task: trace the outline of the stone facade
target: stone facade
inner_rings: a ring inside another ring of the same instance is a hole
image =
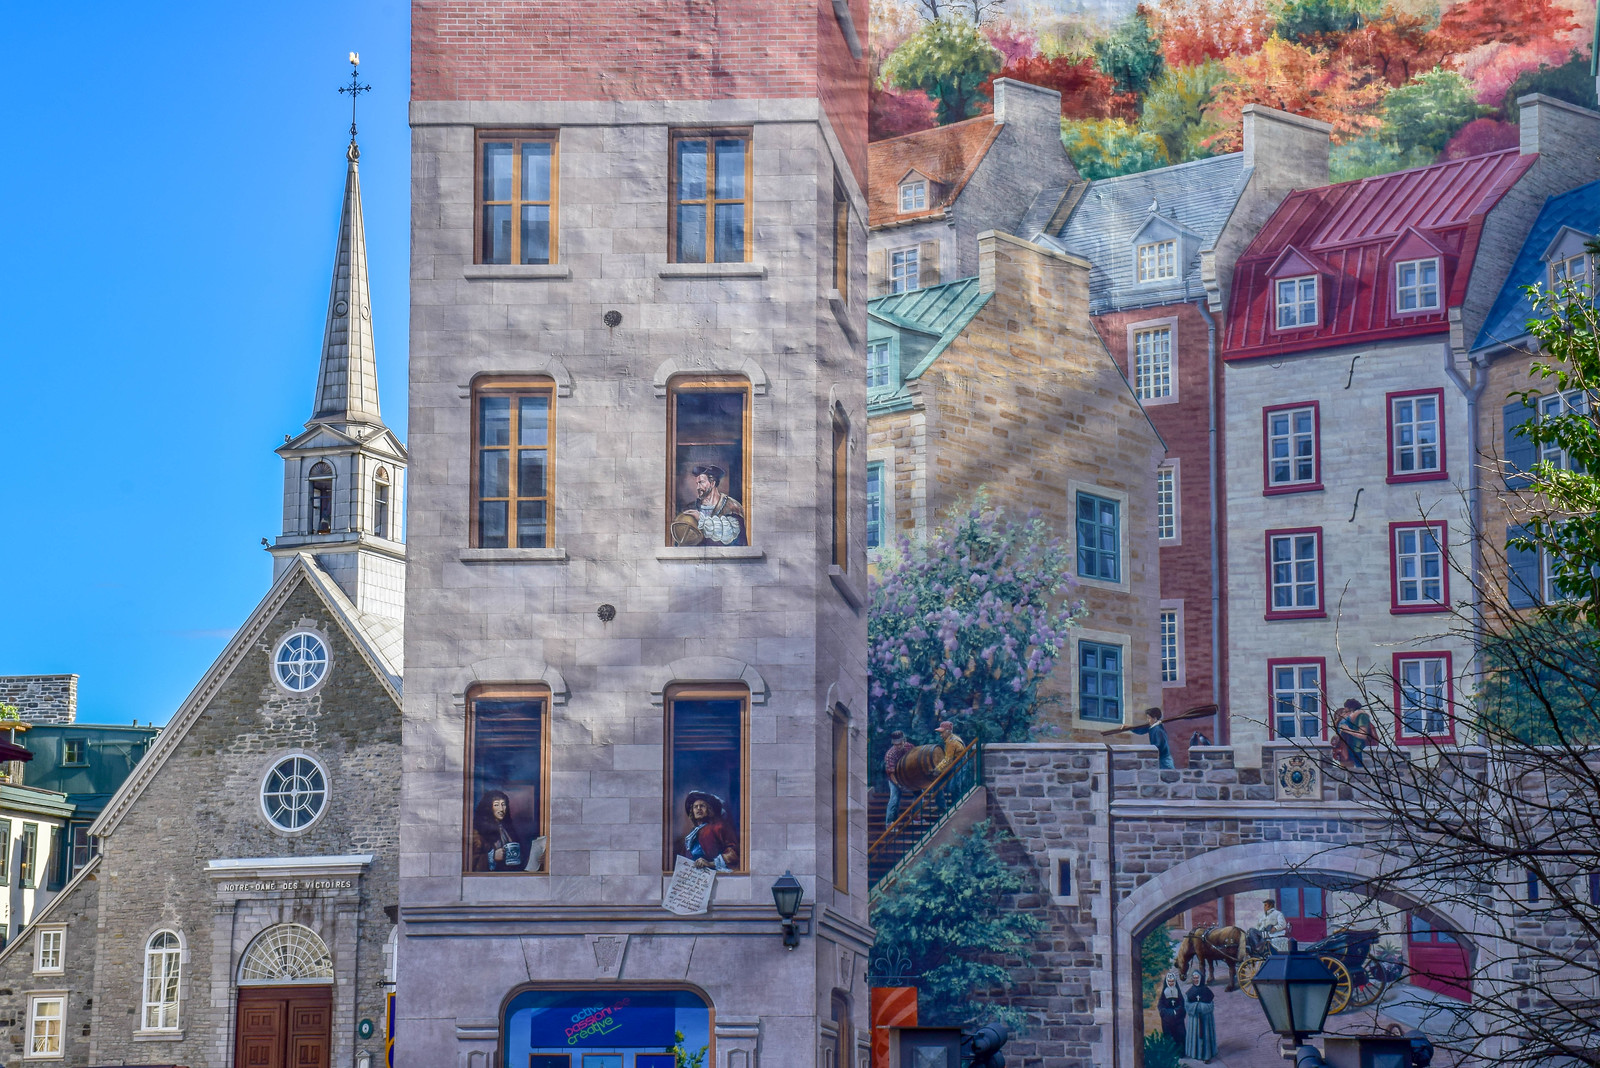
[[[69,724],[75,722],[76,714],[78,674],[62,675],[0,676],[0,704],[16,706],[23,721],[33,723]]]
[[[501,1011],[513,993],[678,983],[714,1007],[714,1068],[747,1068],[840,1056],[857,1063],[866,1033],[865,738],[863,471],[864,210],[851,123],[865,114],[864,67],[794,82],[763,48],[758,72],[721,44],[729,78],[705,82],[700,59],[682,61],[669,95],[630,76],[580,88],[554,72],[570,67],[570,41],[531,51],[505,4],[414,5],[414,56],[410,520],[398,1063],[409,1068],[491,1064],[508,1040]],[[685,684],[714,684],[747,698],[746,853],[737,870],[717,875],[709,914],[677,917],[663,908],[666,825],[682,818],[666,795],[666,707]],[[484,685],[540,685],[548,695],[547,858],[541,873],[464,873],[468,705]],[[470,525],[473,388],[489,375],[547,386],[554,430],[548,534],[539,548],[476,548]],[[705,375],[749,390],[747,545],[677,546],[667,542],[668,410],[673,389]],[[559,147],[556,264],[474,264],[475,133],[481,129],[554,131]],[[669,263],[669,142],[675,131],[700,128],[748,135],[753,236],[746,262]],[[686,9],[687,39],[723,43],[803,22],[812,38],[784,55],[815,62],[848,37],[837,8],[783,5],[755,14]],[[653,9],[620,41],[609,9],[594,63],[648,70],[680,47],[662,34],[675,17]],[[786,954],[769,888],[788,869],[805,887],[801,944]],[[845,551],[830,551],[835,425],[845,434]],[[521,74],[481,55],[512,49],[550,91],[519,93]],[[847,220],[846,285],[835,287],[835,207]],[[567,19],[571,9],[533,2],[517,17]],[[464,9],[482,30],[469,42],[448,13]],[[847,760],[835,760],[836,716],[842,718]]]
[[[884,529],[898,535],[924,531],[954,505],[986,486],[992,502],[1021,517],[1037,509],[1071,547],[1076,542],[1073,502],[1079,488],[1117,500],[1122,511],[1121,582],[1082,579],[1071,593],[1089,609],[1051,681],[1068,700],[1059,727],[1100,729],[1076,716],[1077,642],[1087,639],[1115,644],[1124,649],[1124,709],[1140,709],[1161,700],[1156,626],[1160,593],[1154,518],[1154,473],[1164,454],[1163,443],[1094,332],[1087,313],[1087,262],[995,231],[979,237],[977,291],[989,298],[920,373],[903,354],[904,388],[873,402],[867,460],[885,465]],[[869,337],[894,328],[875,318]],[[1125,713],[1124,723],[1143,722]]]

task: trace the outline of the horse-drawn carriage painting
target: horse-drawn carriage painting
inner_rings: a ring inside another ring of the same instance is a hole
[[[1298,950],[1319,958],[1335,976],[1336,984],[1330,1014],[1370,1006],[1379,1000],[1386,988],[1401,978],[1405,966],[1391,956],[1375,956],[1372,951],[1383,936],[1383,931],[1344,929]],[[1259,997],[1253,985],[1254,975],[1275,950],[1270,941],[1258,931],[1229,926],[1206,926],[1195,928],[1185,935],[1175,955],[1174,966],[1180,975],[1188,975],[1193,967],[1200,967],[1207,986],[1215,977],[1215,966],[1220,963],[1228,968],[1227,990],[1241,990],[1253,999]]]

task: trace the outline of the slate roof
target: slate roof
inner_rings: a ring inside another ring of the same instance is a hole
[[[868,144],[868,181],[867,194],[869,225],[875,227],[888,224],[918,221],[942,214],[961,192],[1003,127],[989,114],[926,130]],[[937,184],[924,210],[904,214],[898,211],[898,190],[901,180],[913,168]]]
[[[1547,285],[1548,271],[1543,256],[1562,229],[1568,227],[1586,234],[1600,234],[1600,180],[1549,198],[1534,223],[1506,280],[1473,346],[1474,351],[1517,342],[1527,337],[1526,323],[1533,313],[1532,305],[1523,288],[1536,284]]]
[[[1486,215],[1537,159],[1513,149],[1289,194],[1237,262],[1226,329],[1225,359],[1239,359],[1447,331],[1447,310],[1463,301]],[[1435,256],[1441,260],[1441,302],[1434,312],[1397,314],[1392,297],[1392,264],[1400,260]],[[1271,281],[1276,276],[1315,274],[1320,277],[1318,323],[1313,327],[1276,331]]]
[[[1121,307],[1144,306],[1200,299],[1205,295],[1198,271],[1199,251],[1214,241],[1233,210],[1247,178],[1241,152],[1091,182],[1065,223],[1053,234],[1045,233],[1046,243],[1090,261],[1090,311],[1098,313]],[[1190,234],[1178,278],[1167,284],[1136,283],[1133,241],[1155,214],[1168,220]]]

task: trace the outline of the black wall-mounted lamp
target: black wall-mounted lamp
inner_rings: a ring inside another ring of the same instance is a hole
[[[790,871],[786,870],[785,874],[773,883],[772,892],[777,912],[784,922],[784,938],[783,943],[787,949],[791,951],[799,945],[798,931],[794,919],[798,911],[803,895],[803,887]]]

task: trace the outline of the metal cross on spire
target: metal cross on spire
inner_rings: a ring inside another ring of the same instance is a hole
[[[355,145],[357,132],[356,119],[356,101],[360,94],[371,91],[371,86],[359,84],[359,52],[349,52],[349,61],[352,67],[351,84],[338,89],[341,94],[347,93],[351,95],[352,109],[352,121],[350,130],[351,140],[351,153],[357,152]]]

